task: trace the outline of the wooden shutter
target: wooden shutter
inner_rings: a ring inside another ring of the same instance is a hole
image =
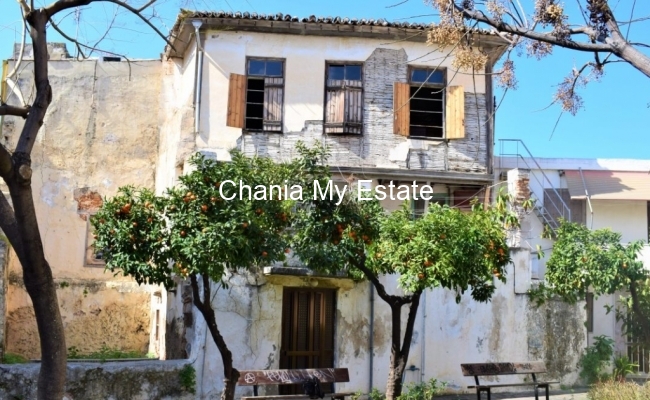
[[[345,98],[345,91],[342,89],[328,89],[327,92],[326,118],[325,123],[343,123],[345,116]]]
[[[410,86],[408,83],[396,82],[394,84],[394,133],[403,136],[409,136],[410,112]]]
[[[283,88],[284,82],[283,78],[274,78],[269,77],[265,78],[264,99],[264,108],[263,115],[264,131],[281,131],[283,96]]]
[[[242,75],[231,73],[230,77],[228,102],[227,117],[227,126],[231,127],[242,128],[244,127],[245,110],[245,103],[246,77]]]
[[[445,122],[445,131],[447,139],[461,139],[465,137],[465,125],[464,121],[465,115],[464,106],[465,108],[464,89],[462,86],[450,86],[447,88]]]

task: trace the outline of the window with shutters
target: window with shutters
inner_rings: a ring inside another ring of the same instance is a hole
[[[282,323],[282,344],[280,358],[280,369],[330,368],[334,367],[334,337],[335,291],[326,289],[292,288],[285,286],[283,296]],[[280,388],[280,394],[287,394],[302,393],[300,385],[291,385]],[[321,387],[325,393],[332,393],[332,385],[323,383]]]
[[[358,63],[327,63],[326,78],[324,128],[325,134],[361,134],[363,125],[363,106],[362,102],[363,98],[363,89],[362,64]]]
[[[408,82],[394,82],[394,133],[406,137],[428,139],[461,139],[465,137],[464,114],[464,88],[460,86],[447,86],[446,70],[438,68],[428,68],[410,67],[408,75]]]
[[[282,124],[284,81],[284,60],[251,58],[247,60],[245,94],[245,108],[243,129],[253,131],[282,132]]]

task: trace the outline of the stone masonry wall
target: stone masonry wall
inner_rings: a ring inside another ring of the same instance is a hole
[[[305,128],[299,132],[287,132],[283,134],[257,133],[243,134],[239,145],[247,155],[269,156],[277,160],[286,160],[295,156],[295,142],[302,141],[308,144],[319,141],[329,146],[331,151],[330,165],[355,167],[359,166],[398,169],[423,169],[437,171],[487,173],[487,136],[486,123],[487,119],[485,94],[465,93],[465,116],[466,138],[457,140],[423,140],[409,139],[393,133],[393,82],[407,82],[407,55],[405,51],[379,48],[364,62],[364,135],[323,135],[323,121],[305,121]]]
[[[86,400],[95,399],[118,400],[188,400],[196,398],[181,386],[181,371],[188,362],[178,361],[129,361],[131,362],[79,363],[69,363],[67,377],[64,400]],[[0,365],[0,399],[18,399],[29,400],[36,399],[36,389],[40,364],[32,363],[19,365]]]

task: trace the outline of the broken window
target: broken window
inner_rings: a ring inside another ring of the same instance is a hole
[[[86,215],[85,213],[87,226],[86,230],[87,234],[86,239],[86,243],[85,260],[84,265],[87,267],[104,267],[105,265],[104,253],[102,249],[96,249],[94,245],[94,228],[91,223],[90,220],[95,213],[90,213]]]
[[[363,108],[362,99],[363,88],[362,69],[362,65],[353,63],[337,64],[327,64],[326,89],[325,116],[324,132],[327,134],[362,134],[362,129]]]
[[[411,137],[444,138],[445,82],[445,76],[444,71],[437,69],[413,68],[410,72],[410,115],[409,132]]]
[[[408,82],[395,82],[394,87],[394,133],[408,137],[430,139],[461,139],[465,137],[464,118],[464,88],[460,86],[447,86],[446,72],[443,68],[409,68]]]
[[[254,131],[282,132],[282,121],[284,82],[284,61],[273,59],[247,59],[246,75],[231,74],[230,79],[227,122],[227,126],[243,128]]]

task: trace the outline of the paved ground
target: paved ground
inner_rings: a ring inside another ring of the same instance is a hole
[[[583,389],[576,389],[563,391],[551,389],[549,400],[587,400],[587,388]],[[493,393],[491,397],[494,400],[534,400],[534,395],[530,392],[525,392],[523,393]],[[435,400],[476,400],[477,398],[475,392],[474,394],[452,395],[435,396]],[[543,392],[542,390],[540,393],[540,400],[545,399]],[[487,400],[487,395],[482,393],[482,399]]]

